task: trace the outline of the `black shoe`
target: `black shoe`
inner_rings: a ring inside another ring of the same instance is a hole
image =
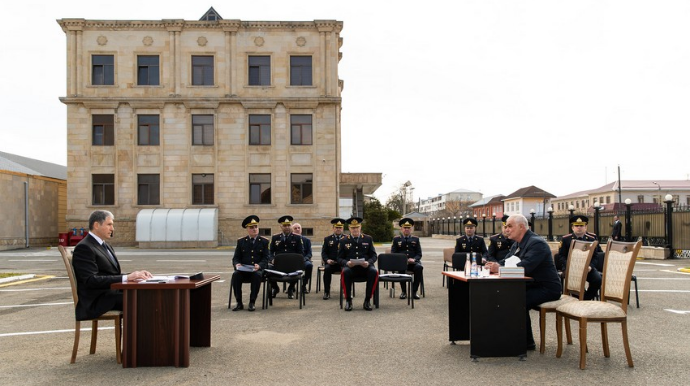
[[[253,312],[251,311],[255,311],[255,304],[254,302],[250,302],[248,307],[248,311]]]
[[[288,298],[290,299],[294,299],[294,290],[288,290]]]
[[[279,293],[279,289],[277,287],[272,289],[271,296],[272,298],[276,298],[277,294]]]
[[[367,311],[372,311],[372,306],[371,308],[370,300],[365,300],[363,305],[363,309]]]
[[[416,292],[415,294],[414,292],[413,297],[415,300],[419,300],[420,298],[420,297]]]
[[[309,292],[307,289],[307,287],[303,287],[302,290],[302,291],[304,294],[308,294]]]
[[[242,310],[244,309],[243,304],[244,303],[239,303],[231,310],[234,311]]]
[[[350,300],[346,300],[345,307],[345,311],[352,311],[353,307],[352,305],[352,301]]]
[[[534,343],[530,343],[532,344],[527,344],[526,346],[526,350],[531,351],[537,350],[536,349],[536,344]]]
[[[401,299],[406,299],[407,297],[406,293],[404,292],[402,292],[399,297]]]
[[[328,292],[324,292],[323,299],[324,300],[328,300],[330,298],[330,294]]]

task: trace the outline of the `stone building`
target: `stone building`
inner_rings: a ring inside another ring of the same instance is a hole
[[[294,21],[257,21],[223,20],[212,7],[200,20],[102,20],[62,19],[57,21],[67,36],[67,95],[59,99],[67,106],[68,164],[68,225],[83,223],[93,209],[104,208],[115,213],[118,245],[135,244],[143,227],[168,227],[168,235],[163,246],[208,246],[233,244],[236,238],[246,234],[239,224],[249,213],[260,216],[262,235],[278,232],[277,218],[288,213],[301,223],[306,234],[317,239],[330,232],[330,219],[339,213],[339,198],[353,199],[353,191],[341,192],[341,94],[344,82],[338,78],[343,22],[334,20]],[[145,210],[163,213],[175,210],[182,215],[210,209],[215,240],[178,240],[171,229],[180,227],[171,223],[137,224],[139,214]]]

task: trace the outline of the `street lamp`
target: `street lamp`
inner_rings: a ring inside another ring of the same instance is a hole
[[[495,211],[493,214],[492,212],[492,234],[496,234],[495,227],[496,215]]]
[[[632,201],[629,198],[625,200],[626,210],[626,228],[625,232],[626,236],[626,241],[630,242],[631,240],[632,242],[632,228],[631,230],[632,225],[631,216],[631,205]]]
[[[483,226],[483,237],[486,237],[486,214],[484,213],[482,214]]]
[[[553,224],[553,209],[552,207],[548,207],[547,211],[548,213],[548,238],[547,236],[548,241],[553,241],[552,222]]]
[[[453,234],[456,235],[457,235],[456,224],[456,216],[453,216],[453,226],[454,230]]]
[[[600,237],[599,230],[600,213],[601,207],[599,207],[598,202],[594,202],[594,209],[595,213],[594,220],[594,233],[598,236],[596,237]]]
[[[569,205],[568,209],[570,213],[570,217],[572,217],[574,212],[574,208],[575,209],[573,205],[571,205],[573,204]]]
[[[670,257],[673,258],[674,256],[672,244],[673,242],[672,214],[673,212],[673,197],[670,193],[665,196],[665,203],[667,204],[666,217],[666,234],[667,246],[670,252]]]
[[[530,227],[532,232],[534,232],[535,220],[535,209],[530,209],[531,221],[531,227]]]

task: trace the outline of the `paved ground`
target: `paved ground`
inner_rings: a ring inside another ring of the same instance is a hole
[[[631,307],[629,311],[629,333],[635,368],[627,368],[618,325],[609,328],[611,357],[603,358],[599,329],[590,324],[587,370],[578,370],[578,345],[567,346],[563,358],[555,359],[556,341],[553,315],[548,319],[546,353],[530,352],[527,361],[521,362],[514,358],[485,358],[473,364],[466,341],[454,346],[448,343],[447,312],[447,293],[441,285],[442,249],[454,245],[452,240],[422,239],[427,296],[410,309],[405,301],[381,296],[381,309],[368,312],[361,309],[363,284],[359,284],[353,312],[340,311],[337,298],[325,301],[312,289],[304,309],[299,310],[297,301],[280,295],[270,310],[230,312],[227,305],[231,250],[159,250],[117,249],[124,270],[147,268],[156,274],[205,272],[220,274],[223,281],[213,283],[212,326],[212,348],[192,348],[190,368],[148,368],[124,369],[115,362],[112,327],[101,331],[96,355],[88,355],[89,332],[83,333],[76,364],[69,365],[74,325],[72,298],[63,265],[57,249],[35,249],[0,252],[0,272],[17,272],[56,276],[49,279],[0,286],[0,384],[47,385],[78,384],[92,385],[100,383],[117,384],[193,385],[197,384],[300,385],[429,384],[456,384],[465,380],[474,384],[600,384],[607,383],[637,385],[682,384],[687,382],[690,353],[690,275],[676,272],[677,268],[690,266],[687,260],[639,261],[635,269],[641,290],[641,308]],[[538,336],[537,314],[533,313],[534,332]],[[497,329],[512,321],[499,320],[494,324]]]

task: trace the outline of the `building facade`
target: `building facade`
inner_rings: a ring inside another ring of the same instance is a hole
[[[68,163],[66,220],[68,227],[84,227],[91,211],[102,208],[115,213],[117,230],[116,245],[135,245],[137,214],[143,209],[213,209],[217,210],[218,244],[231,244],[242,235],[241,220],[251,213],[260,216],[263,235],[278,232],[277,218],[288,213],[301,223],[307,233],[319,238],[330,232],[330,219],[339,213],[341,105],[342,82],[338,76],[343,23],[332,19],[303,22],[222,20],[212,9],[201,20],[102,20],[62,19],[57,21],[67,36],[67,95],[59,99],[67,106]]]
[[[457,190],[425,199],[421,199],[419,202],[419,212],[428,215],[433,215],[444,211],[456,212],[460,209],[467,209],[472,204],[482,199],[483,195],[481,192],[477,192],[464,189],[457,189]],[[455,208],[448,208],[449,204]]]

